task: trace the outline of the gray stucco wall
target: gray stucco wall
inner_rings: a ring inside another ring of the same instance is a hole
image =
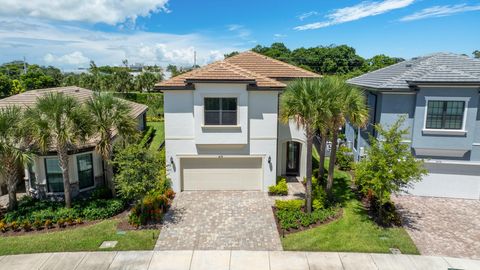
[[[470,158],[479,158],[478,147],[473,148],[474,139],[478,139],[479,121],[477,121],[477,111],[479,98],[478,89],[468,88],[422,88],[417,92],[416,102],[415,117],[413,129],[413,140],[412,147],[415,149],[431,149],[454,150],[463,150],[467,151],[466,155],[460,159],[469,160],[474,160]],[[467,108],[465,130],[468,132],[464,135],[437,135],[425,134],[423,131],[425,119],[426,101],[426,97],[454,97],[469,98]]]

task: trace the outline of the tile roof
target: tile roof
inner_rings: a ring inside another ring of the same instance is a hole
[[[281,61],[268,57],[252,51],[247,51],[225,59],[225,61],[236,65],[249,70],[270,78],[277,78],[281,79],[294,78],[309,78],[320,77],[320,75]]]
[[[230,82],[245,82],[249,84],[250,89],[263,89],[267,88],[278,89],[282,89],[287,86],[283,83],[275,79],[302,78],[320,77],[319,75],[294,66],[250,51],[247,51],[221,61],[214,62],[208,65],[177,76],[165,81],[156,84],[156,88],[160,90],[177,89],[193,89],[192,82],[199,81]]]
[[[480,60],[471,58],[467,56],[450,53],[436,53],[428,56],[414,58],[411,60],[398,63],[348,80],[348,83],[359,86],[377,89],[409,89],[410,85],[425,83],[471,83],[480,84]]]
[[[0,109],[10,106],[18,106],[22,108],[27,108],[35,105],[37,99],[48,93],[56,92],[65,94],[73,97],[81,103],[83,103],[93,97],[94,91],[74,86],[69,86],[67,87],[61,87],[41,89],[27,91],[23,93],[8,97],[0,100]],[[146,105],[126,100],[124,101],[130,106],[132,118],[137,118],[149,108]],[[77,149],[94,147],[98,144],[99,138],[98,134],[95,134],[84,142],[77,145]],[[50,145],[50,151],[54,151],[55,149],[54,145]],[[117,131],[113,130],[113,137],[117,136]]]
[[[37,99],[43,96],[48,93],[56,92],[65,94],[73,97],[81,103],[85,102],[93,96],[94,92],[91,90],[74,86],[70,86],[66,87],[61,87],[41,89],[27,91],[23,93],[11,96],[0,100],[0,108],[15,105],[24,108],[31,107],[36,103]],[[145,105],[125,100],[131,108],[132,112],[131,111],[132,117],[136,118],[145,111],[148,107]]]

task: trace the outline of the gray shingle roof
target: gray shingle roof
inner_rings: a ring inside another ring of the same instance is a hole
[[[467,56],[450,53],[437,53],[427,56],[415,58],[411,60],[398,63],[351,79],[346,82],[358,86],[378,89],[408,89],[410,85],[425,83],[478,83],[480,86],[480,60],[471,58]]]

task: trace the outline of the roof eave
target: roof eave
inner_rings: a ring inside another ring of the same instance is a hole
[[[186,79],[185,82],[189,84],[194,83],[240,83],[251,84],[257,82],[253,79]]]

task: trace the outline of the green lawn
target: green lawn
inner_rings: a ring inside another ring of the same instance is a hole
[[[164,122],[147,122],[147,126],[152,126],[156,131],[155,130],[155,135],[150,145],[150,149],[153,150],[158,150],[160,146],[164,141]]]
[[[6,237],[0,237],[0,255],[4,255],[26,253],[55,252],[90,251],[98,251],[100,244],[104,241],[118,241],[117,247],[104,250],[152,250],[159,234],[159,230],[150,230],[128,231],[124,234],[117,234],[117,225],[120,220],[106,220],[96,224],[80,228],[67,230],[60,232],[43,233],[20,236]]]
[[[419,254],[418,250],[406,231],[402,228],[385,228],[377,226],[374,222],[370,220],[363,206],[355,197],[349,186],[351,177],[348,173],[336,170],[333,191],[337,199],[343,206],[343,216],[337,221],[305,231],[288,235],[282,239],[282,243],[285,250],[322,251],[366,252],[389,253],[389,248],[398,248],[404,253],[415,254]],[[314,150],[314,162],[318,162],[318,154]]]

